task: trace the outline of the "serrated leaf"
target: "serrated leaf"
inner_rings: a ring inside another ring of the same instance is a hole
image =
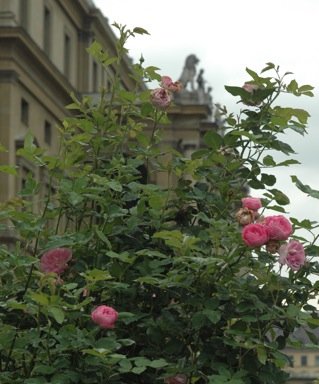
[[[139,27],[135,27],[133,30],[133,33],[142,34],[140,35],[146,34],[150,35],[148,31],[143,28]]]
[[[58,324],[62,324],[64,320],[65,316],[64,312],[61,308],[57,307],[50,306],[49,308],[48,306],[48,313],[52,315],[52,316]]]
[[[267,166],[275,166],[276,164],[276,163],[271,155],[268,155],[264,157],[263,160],[263,164]]]
[[[292,175],[291,178],[292,181],[297,187],[299,189],[303,192],[314,198],[319,199],[319,190],[315,190],[313,189],[308,185],[303,184],[295,175]]]

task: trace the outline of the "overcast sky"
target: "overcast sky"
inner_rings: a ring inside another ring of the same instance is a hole
[[[212,94],[214,102],[226,105],[229,111],[235,110],[237,100],[227,94],[223,85],[232,85],[241,86],[249,77],[244,70],[247,67],[259,73],[268,61],[280,66],[282,72],[291,71],[299,84],[312,84],[315,88],[315,98],[306,97],[284,100],[285,106],[294,106],[306,109],[311,115],[307,136],[303,138],[295,133],[286,138],[298,154],[295,158],[302,162],[302,165],[282,169],[276,172],[278,182],[277,186],[289,195],[291,202],[289,209],[291,215],[300,219],[307,218],[318,221],[319,217],[319,201],[306,196],[291,184],[289,175],[295,174],[306,184],[310,184],[314,189],[319,189],[318,167],[319,163],[319,110],[318,106],[319,60],[318,38],[319,34],[319,0],[220,0],[174,1],[163,0],[159,2],[147,0],[93,0],[108,19],[110,24],[114,22],[127,25],[130,29],[138,26],[147,29],[150,35],[137,36],[128,46],[130,55],[136,62],[142,53],[148,65],[155,65],[161,69],[160,73],[176,79],[180,76],[186,56],[193,52],[200,60],[197,70],[203,67],[206,83],[214,88]]]

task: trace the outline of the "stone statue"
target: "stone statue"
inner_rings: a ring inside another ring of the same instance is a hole
[[[199,73],[196,80],[197,81],[198,89],[199,90],[205,90],[204,85],[205,81],[203,76],[204,70],[205,69],[200,69]]]
[[[184,67],[181,75],[179,79],[179,80],[182,84],[185,90],[189,82],[191,86],[191,90],[193,91],[195,90],[194,83],[194,79],[196,75],[196,65],[198,64],[199,60],[194,54],[190,54],[186,59]]]

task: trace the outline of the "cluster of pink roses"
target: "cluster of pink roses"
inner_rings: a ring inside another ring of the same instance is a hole
[[[182,85],[179,81],[173,82],[171,78],[168,76],[162,76],[161,79],[160,88],[157,88],[151,91],[151,101],[155,107],[162,109],[166,109],[170,104],[172,100],[172,93],[174,92],[178,92],[182,89]]]
[[[45,273],[54,273],[58,275],[57,281],[61,281],[60,276],[68,267],[68,263],[72,257],[72,251],[67,248],[57,248],[46,252],[41,256],[40,261],[40,270]],[[102,328],[107,329],[114,328],[116,322],[118,318],[118,312],[111,307],[104,305],[100,305],[93,310],[91,314],[91,319]]]
[[[242,238],[246,245],[250,247],[259,247],[265,245],[268,252],[273,253],[279,253],[279,260],[280,264],[289,266],[292,270],[298,270],[305,262],[305,252],[303,246],[299,241],[290,239],[292,240],[286,242],[293,231],[290,221],[282,215],[277,215],[265,217],[261,217],[258,212],[258,209],[262,207],[261,200],[258,198],[250,197],[242,198],[242,208],[240,208],[236,214],[237,221],[244,226],[242,232]]]

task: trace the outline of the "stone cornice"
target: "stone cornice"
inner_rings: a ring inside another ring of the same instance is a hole
[[[53,102],[63,108],[70,100],[69,94],[72,92],[76,93],[76,89],[71,85],[66,77],[59,71],[48,57],[43,51],[30,37],[23,28],[17,27],[0,27],[0,34],[1,45],[0,58],[0,69],[8,69],[7,63],[10,62],[10,69],[16,72],[23,83],[23,75],[30,79],[36,84],[41,84],[42,89]]]

